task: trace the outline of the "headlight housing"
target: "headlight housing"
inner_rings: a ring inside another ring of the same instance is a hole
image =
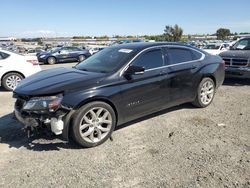
[[[41,55],[40,58],[43,58],[47,55]]]
[[[60,94],[53,96],[35,97],[32,98],[24,105],[23,110],[30,111],[46,111],[55,112],[53,111],[57,110],[61,103],[63,96],[62,94]]]

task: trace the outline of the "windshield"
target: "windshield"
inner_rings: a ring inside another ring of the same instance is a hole
[[[113,71],[119,68],[132,58],[136,52],[135,51],[134,49],[124,49],[120,47],[109,47],[100,51],[94,55],[83,61],[77,65],[76,66],[77,69],[86,71],[108,73]]]
[[[206,49],[219,49],[220,47],[220,45],[211,44],[213,45],[209,44],[211,45],[207,45],[203,48]]]
[[[250,39],[241,39],[243,40],[239,40],[239,41],[234,44],[236,45],[233,45],[232,49],[235,50],[250,50]]]
[[[48,52],[53,53],[57,52],[61,49],[59,48],[53,48]]]

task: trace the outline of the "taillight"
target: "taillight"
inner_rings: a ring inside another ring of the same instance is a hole
[[[25,61],[34,65],[39,65],[39,62],[36,60],[27,60]]]

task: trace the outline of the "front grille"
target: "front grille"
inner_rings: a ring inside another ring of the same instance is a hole
[[[224,62],[225,60],[225,65],[228,66],[236,66],[240,67],[243,66],[247,66],[248,64],[248,59],[243,59],[229,58],[223,58]]]

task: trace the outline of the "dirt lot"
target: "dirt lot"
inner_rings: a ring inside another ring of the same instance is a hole
[[[230,79],[218,90],[214,101],[208,108],[202,109],[194,108],[188,104],[175,107],[131,123],[123,125],[113,133],[114,142],[109,141],[98,147],[90,149],[82,149],[73,143],[67,143],[49,136],[38,138],[28,142],[25,135],[21,130],[21,125],[12,119],[13,101],[10,92],[0,91],[0,187],[151,187],[250,187],[250,81]],[[72,64],[63,64],[63,66],[72,66]]]

